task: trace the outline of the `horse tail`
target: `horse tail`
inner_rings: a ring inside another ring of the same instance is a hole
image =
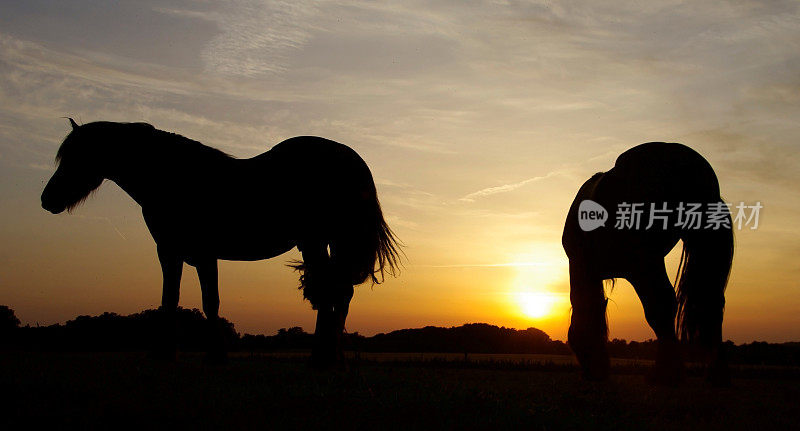
[[[729,213],[725,215],[726,223],[722,223],[717,230],[712,229],[686,230],[682,236],[683,249],[675,284],[677,292],[678,305],[676,326],[681,339],[690,342],[699,341],[702,345],[711,346],[721,343],[722,337],[721,331],[725,302],[724,293],[729,278],[734,252],[734,241],[730,215]]]
[[[385,221],[374,184],[371,182],[371,188],[362,194],[354,205],[354,209],[346,219],[340,221],[345,225],[330,243],[331,257],[336,261],[352,285],[359,285],[370,279],[373,285],[382,283],[387,273],[396,277],[402,263],[402,245]],[[303,291],[304,297],[314,304],[318,302],[319,290],[313,288],[317,283],[310,283],[307,271],[308,266],[304,260],[294,260],[287,265],[300,273],[300,284],[299,289]]]
[[[379,284],[383,282],[387,273],[396,276],[401,264],[401,244],[386,222],[377,195],[373,182],[371,192],[367,196],[365,222],[362,226],[360,238],[357,239],[355,254],[352,260],[352,284],[360,284],[370,280],[374,284]]]

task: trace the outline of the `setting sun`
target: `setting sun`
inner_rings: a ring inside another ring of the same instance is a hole
[[[550,314],[558,299],[554,295],[540,292],[521,292],[518,296],[518,302],[523,313],[527,316],[533,318],[540,318],[545,317]]]
[[[515,308],[515,314],[523,316],[528,319],[550,319],[559,314],[562,307],[567,307],[564,288],[565,284],[566,263],[564,254],[557,245],[541,243],[527,244],[524,251],[516,254],[517,259],[513,265],[516,270],[516,276],[512,284],[512,301]]]

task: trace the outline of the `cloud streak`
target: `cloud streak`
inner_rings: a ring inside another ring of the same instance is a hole
[[[518,267],[550,267],[555,265],[549,262],[505,262],[503,263],[475,264],[458,264],[436,265],[409,265],[413,267],[428,268],[495,268]]]
[[[545,175],[533,177],[519,182],[501,185],[501,186],[488,187],[466,195],[459,199],[459,201],[466,202],[474,202],[478,199],[496,194],[512,192],[525,186],[531,184],[550,178],[561,175],[563,173],[559,171],[553,171]]]

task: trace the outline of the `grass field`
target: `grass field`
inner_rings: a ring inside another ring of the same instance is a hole
[[[645,384],[643,364],[615,363],[616,374],[606,383],[583,383],[569,358],[500,355],[470,356],[465,363],[461,354],[440,357],[417,354],[361,354],[359,360],[351,359],[345,371],[322,371],[311,369],[303,355],[233,355],[226,366],[206,366],[201,355],[183,355],[175,364],[155,362],[138,353],[108,353],[86,354],[1,352],[0,357],[0,386],[4,393],[0,429],[29,429],[44,425],[56,425],[58,429],[160,429],[171,428],[202,429],[524,429],[796,429],[800,420],[800,380],[795,369],[773,370],[762,374],[739,369],[732,388],[718,389],[710,388],[693,372],[677,387],[653,387]]]

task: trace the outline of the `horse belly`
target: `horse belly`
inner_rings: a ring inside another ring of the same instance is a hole
[[[269,259],[278,256],[287,252],[293,248],[294,244],[287,244],[285,245],[278,245],[254,247],[249,249],[245,248],[238,248],[226,250],[220,250],[216,257],[221,260],[238,261],[253,261]]]
[[[224,229],[218,232],[214,239],[214,253],[218,259],[229,260],[244,260],[249,261],[267,259],[280,255],[290,250],[296,245],[296,241],[285,231],[278,229],[264,229],[263,227],[247,228],[240,226],[231,226],[227,229]]]
[[[187,223],[173,225],[174,229],[170,229],[169,241],[174,243],[184,256],[191,257],[212,256],[218,259],[248,261],[267,259],[280,255],[290,250],[296,245],[296,241],[290,233],[292,229],[288,228],[285,224],[265,219],[257,222],[241,217],[235,220],[211,219],[199,218]]]

